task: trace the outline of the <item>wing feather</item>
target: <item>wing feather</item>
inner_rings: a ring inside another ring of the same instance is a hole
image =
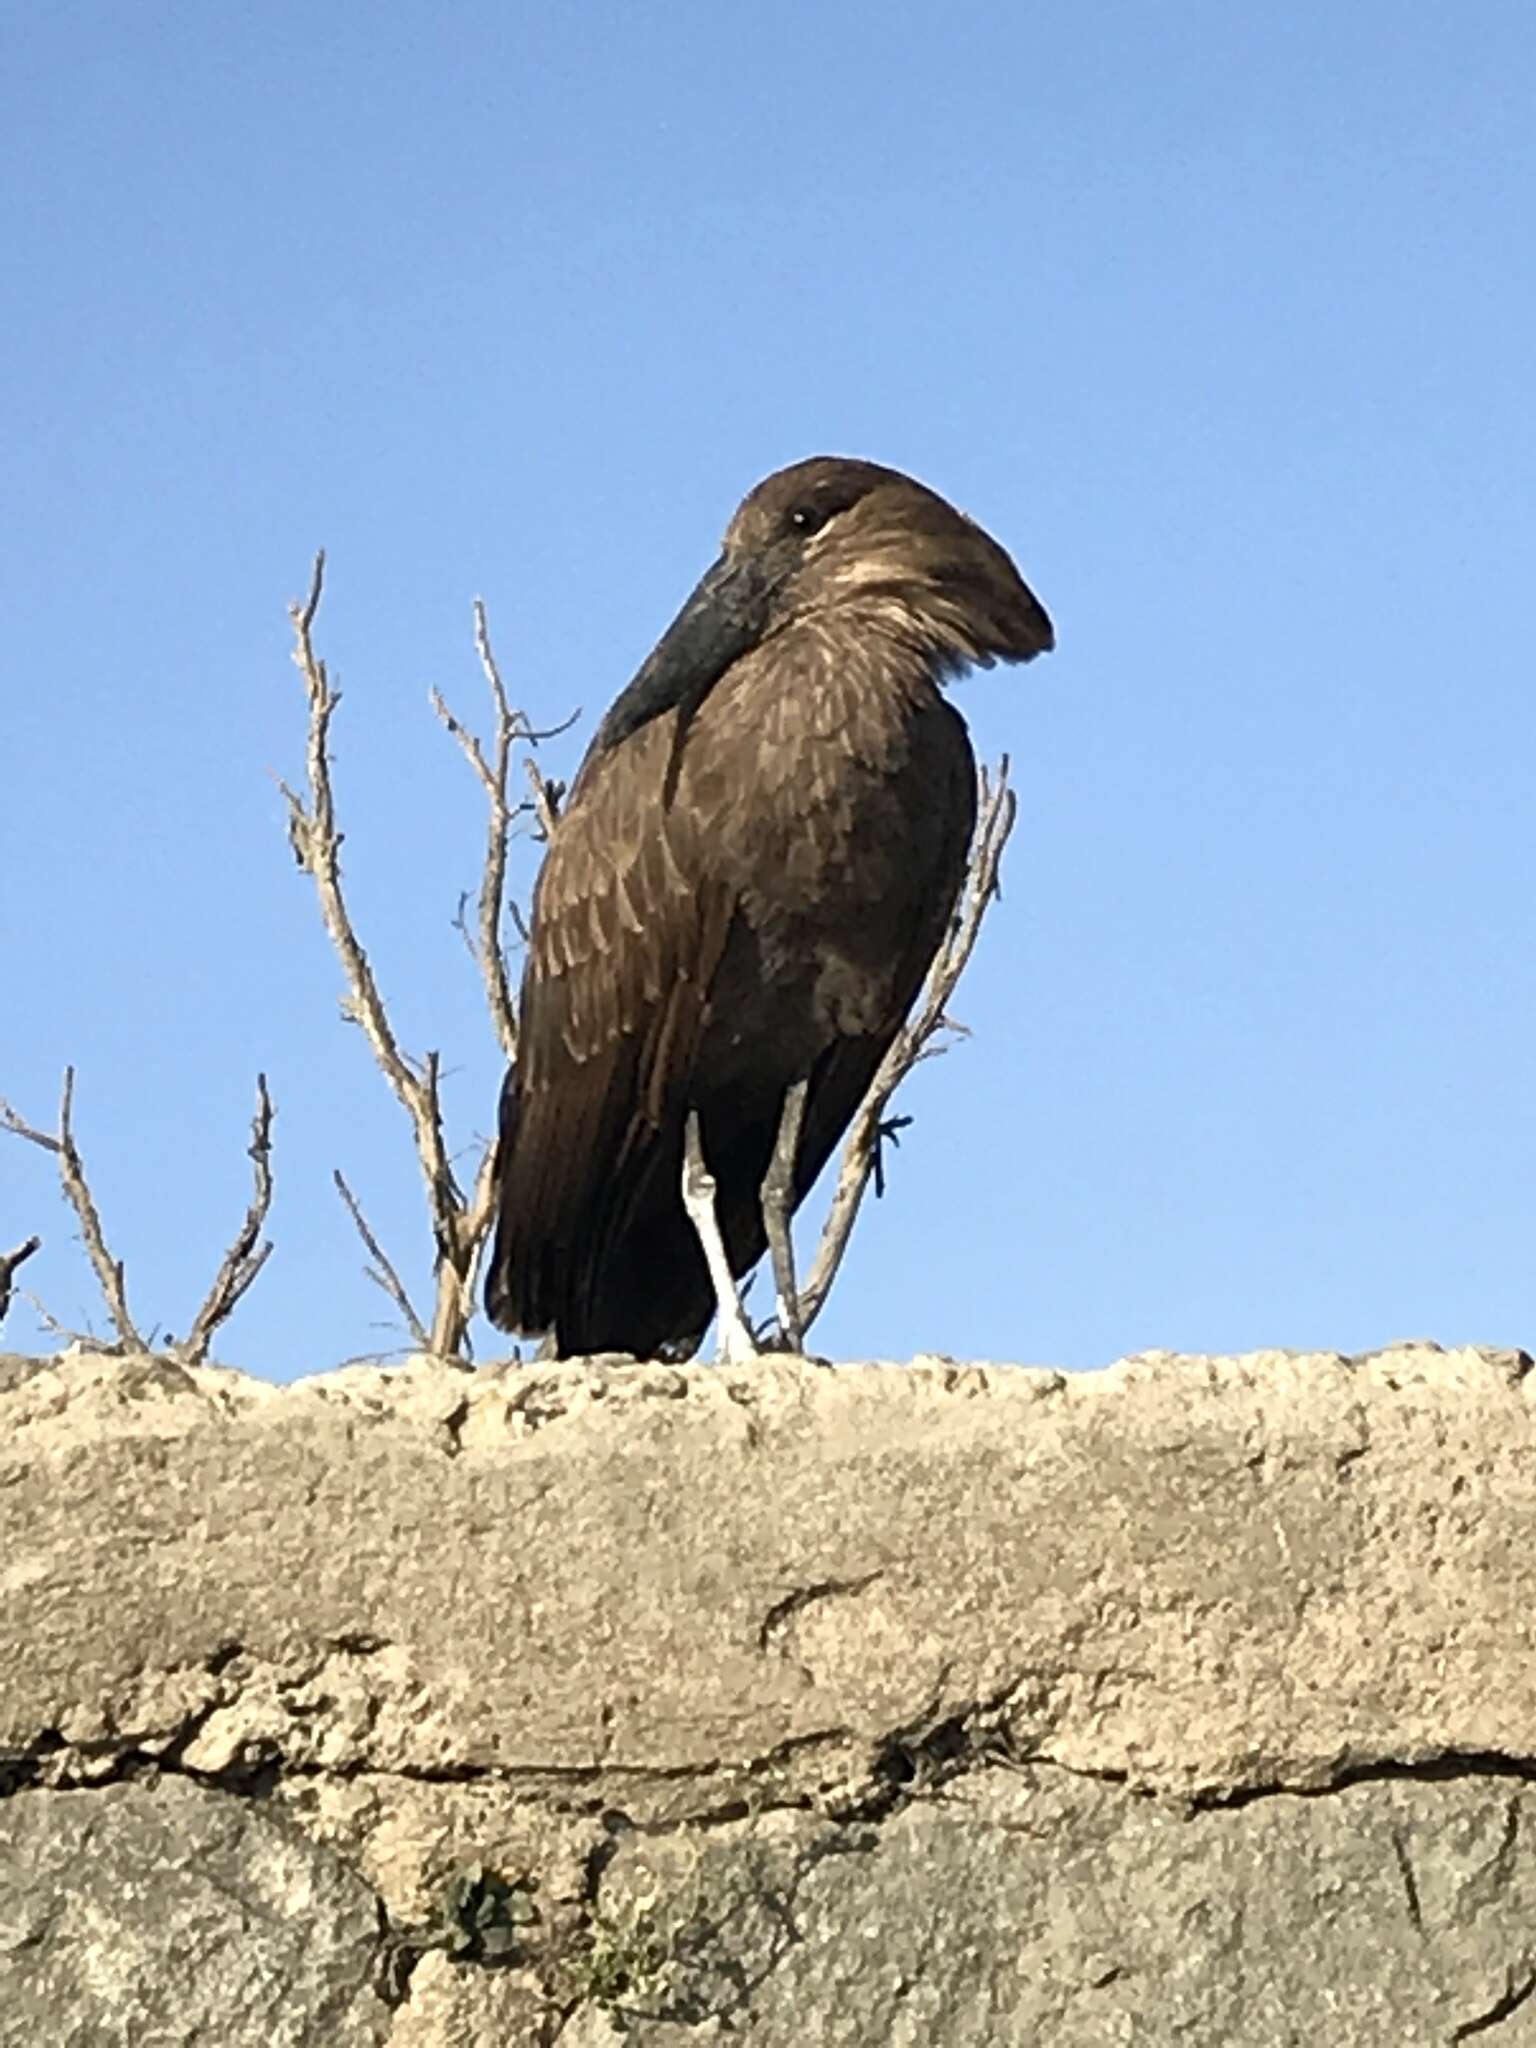
[[[659,803],[676,715],[669,713],[589,763],[555,832],[536,889],[530,949],[523,982],[518,1060],[505,1091],[499,1156],[500,1210],[488,1292],[491,1313],[508,1327],[536,1330],[581,1321],[609,1247],[646,1194],[651,1159],[687,1093],[710,981],[727,937],[734,906],[727,886],[711,874],[706,852],[712,819],[695,807]]]

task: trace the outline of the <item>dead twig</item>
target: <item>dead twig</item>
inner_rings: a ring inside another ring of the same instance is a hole
[[[18,1288],[16,1292],[20,1299],[26,1302],[42,1328],[49,1334],[63,1339],[66,1344],[90,1345],[93,1341],[89,1334],[71,1330],[56,1318],[37,1294],[26,1288]]]
[[[893,1139],[908,1120],[888,1118],[885,1110],[897,1088],[921,1060],[945,1049],[936,1034],[957,1029],[945,1013],[973,952],[986,911],[999,892],[999,865],[1016,817],[1017,801],[1008,781],[1009,761],[1004,755],[994,772],[980,769],[978,818],[960,899],[947,936],[934,961],[918,1005],[882,1060],[844,1141],[836,1186],[811,1271],[799,1297],[799,1318],[803,1334],[823,1309],[844,1257],[862,1200],[872,1176],[883,1193],[882,1139]]]
[[[144,1354],[148,1348],[132,1320],[127,1302],[122,1262],[113,1258],[107,1246],[100,1217],[73,1134],[72,1119],[74,1068],[65,1067],[57,1134],[46,1133],[26,1123],[9,1104],[0,1099],[0,1127],[52,1153],[58,1160],[62,1188],[79,1222],[82,1240],[123,1351]]]
[[[389,1085],[411,1120],[436,1252],[436,1293],[430,1329],[416,1314],[339,1174],[338,1184],[375,1262],[373,1276],[396,1303],[421,1348],[443,1357],[467,1357],[479,1265],[495,1210],[494,1147],[485,1148],[468,1198],[459,1183],[444,1136],[437,1053],[412,1061],[398,1044],[366,954],[357,937],[343,893],[329,745],[330,724],[340,697],[314,647],[313,630],[324,586],[324,551],[316,556],[307,599],[289,608],[295,637],[294,659],[305,684],[309,710],[306,755],[307,798],[280,783],[288,808],[289,837],[297,860],[314,881],[325,925],[346,977],[345,1016],[359,1024]],[[577,715],[546,732],[537,731],[509,699],[492,649],[484,606],[477,600],[474,610],[476,646],[493,701],[494,734],[489,751],[433,689],[432,708],[462,750],[486,794],[490,812],[474,931],[462,898],[456,923],[480,971],[496,1036],[508,1060],[516,1056],[516,1009],[500,931],[509,839],[515,820],[532,812],[546,836],[556,820],[560,789],[527,760],[532,796],[514,805],[508,792],[513,755],[519,742],[530,747],[569,728]]]
[[[205,1361],[213,1335],[229,1318],[273,1252],[271,1240],[258,1241],[270,1209],[273,1192],[271,1164],[271,1128],[274,1114],[265,1074],[257,1074],[257,1106],[252,1122],[249,1156],[253,1166],[253,1193],[248,1209],[183,1343],[177,1349],[183,1363],[199,1364]]]
[[[550,727],[535,729],[520,709],[510,713],[514,736],[524,741],[530,750],[524,759],[524,770],[529,782],[533,806],[543,837],[547,840],[555,825],[565,784],[545,777],[532,752],[542,741],[558,737],[570,730],[581,716],[579,706],[567,718]],[[484,602],[476,598],[474,608],[476,648],[493,695],[498,717],[498,734],[508,714],[506,694],[490,642]]]
[[[774,1278],[778,1345],[793,1354],[803,1351],[792,1229],[795,1172],[808,1090],[808,1081],[802,1077],[786,1091],[773,1151],[761,1189],[761,1208]]]
[[[489,807],[487,841],[478,900],[477,932],[471,933],[465,915],[466,898],[462,898],[455,923],[481,973],[494,1028],[506,1059],[516,1056],[516,1012],[501,933],[509,839],[516,820],[532,811],[545,840],[554,827],[563,786],[545,777],[530,750],[523,761],[531,796],[513,805],[508,794],[512,756],[519,742],[531,748],[570,729],[580,711],[553,727],[535,730],[522,710],[511,703],[492,647],[484,602],[476,598],[473,609],[475,645],[491,695],[494,714],[494,735],[489,759],[478,737],[458,718],[435,687],[429,697],[438,718],[459,745],[486,794]]]
[[[532,755],[524,757],[524,767],[529,783],[542,838],[547,842],[554,832],[565,790],[565,783],[546,778]]]
[[[429,1054],[416,1066],[400,1050],[368,958],[357,938],[343,892],[339,857],[342,837],[336,823],[328,733],[340,697],[313,645],[313,629],[324,587],[324,550],[316,555],[308,597],[289,608],[295,639],[294,661],[304,681],[309,711],[306,756],[307,802],[285,783],[280,784],[288,807],[290,840],[297,859],[315,884],[323,921],[340,961],[349,992],[343,1003],[344,1014],[360,1026],[386,1079],[410,1120],[426,1190],[429,1217],[437,1250],[437,1294],[432,1323],[423,1348],[446,1358],[463,1355],[468,1319],[463,1306],[470,1299],[484,1233],[475,1235],[449,1157],[444,1135],[436,1055]]]
[[[417,1348],[424,1350],[429,1347],[429,1334],[416,1311],[395,1268],[382,1249],[365,1216],[357,1199],[340,1170],[334,1169],[333,1180],[374,1263],[363,1268],[368,1277],[389,1296],[399,1311]]]
[[[146,1341],[133,1322],[127,1303],[123,1263],[111,1255],[72,1128],[74,1069],[65,1070],[57,1135],[32,1127],[7,1103],[0,1100],[0,1128],[39,1146],[57,1157],[63,1190],[79,1221],[81,1237],[117,1334],[118,1347],[126,1353],[149,1353],[157,1332]],[[271,1203],[270,1130],[273,1111],[264,1076],[258,1076],[258,1107],[253,1121],[250,1154],[255,1168],[255,1190],[245,1218],[194,1321],[187,1340],[170,1348],[183,1363],[202,1363],[214,1332],[228,1319],[270,1256],[272,1244],[256,1242]],[[0,1258],[0,1319],[10,1305],[14,1268],[40,1246],[36,1236],[8,1257]],[[24,1295],[45,1328],[71,1342],[91,1341],[59,1323],[36,1297],[25,1290],[14,1290]]]
[[[500,932],[501,906],[504,898],[508,843],[514,814],[507,795],[511,760],[522,716],[511,707],[490,645],[483,604],[477,599],[474,608],[476,646],[491,690],[495,714],[493,757],[489,762],[478,738],[458,720],[436,688],[430,692],[432,706],[452,737],[458,742],[486,793],[489,809],[487,840],[478,904],[478,938],[470,947],[481,973],[493,1024],[504,1055],[510,1060],[516,1054],[516,1019]],[[461,928],[470,936],[460,908]]]
[[[42,1238],[34,1234],[8,1254],[0,1255],[0,1323],[4,1320],[12,1301],[14,1289],[13,1282],[16,1269],[41,1248]]]

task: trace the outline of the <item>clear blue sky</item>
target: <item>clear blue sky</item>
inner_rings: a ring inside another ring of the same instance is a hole
[[[1402,1334],[1507,1342],[1536,1338],[1536,869],[1530,811],[1536,750],[1536,10],[1507,5],[783,4],[108,5],[7,9],[0,62],[6,310],[0,333],[4,511],[0,1093],[47,1123],[65,1061],[78,1066],[77,1128],[142,1323],[182,1330],[245,1200],[252,1075],[266,1068],[279,1106],[274,1260],[221,1346],[228,1359],[282,1377],[395,1341],[328,1176],[340,1163],[422,1295],[427,1243],[405,1122],[336,1006],[339,983],[268,772],[301,768],[302,716],[284,614],[321,542],[332,567],[321,637],[346,692],[335,740],[353,905],[407,1043],[442,1049],[457,1142],[490,1128],[500,1068],[451,916],[479,861],[480,795],[426,707],[429,684],[479,716],[469,603],[483,594],[514,690],[537,718],[597,714],[635,669],[755,478],[811,451],[855,452],[911,469],[981,517],[1012,549],[1058,621],[1060,651],[1029,669],[971,677],[960,696],[980,749],[1013,753],[1023,805],[1005,888],[959,1006],[974,1039],[921,1074],[889,1199],[868,1211],[820,1342],[844,1356],[950,1352],[1087,1366],[1139,1347],[1363,1346]],[[103,1320],[46,1158],[0,1143],[0,1239],[47,1237],[24,1276],[68,1324]],[[38,1341],[22,1307],[4,1337]]]

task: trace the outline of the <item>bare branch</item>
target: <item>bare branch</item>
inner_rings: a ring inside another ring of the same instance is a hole
[[[340,697],[313,645],[313,628],[323,588],[324,551],[316,557],[308,599],[289,608],[295,636],[294,659],[304,681],[309,709],[306,766],[308,802],[281,784],[289,809],[289,830],[296,857],[315,882],[322,917],[349,986],[344,1013],[361,1026],[384,1076],[411,1120],[437,1254],[437,1300],[431,1347],[445,1356],[458,1355],[463,1346],[468,1323],[464,1309],[481,1245],[465,1233],[465,1200],[453,1173],[444,1138],[435,1054],[428,1054],[417,1069],[400,1050],[366,954],[358,941],[343,894],[339,855],[342,838],[336,823],[328,739],[330,722]]]
[[[315,883],[324,923],[343,970],[348,991],[343,1013],[360,1025],[387,1080],[411,1120],[434,1240],[436,1293],[430,1332],[417,1316],[343,1183],[339,1185],[379,1269],[374,1275],[400,1308],[420,1345],[445,1358],[467,1355],[467,1330],[474,1314],[476,1276],[495,1210],[494,1153],[487,1149],[468,1200],[457,1179],[444,1136],[438,1054],[431,1052],[418,1062],[401,1051],[379,990],[351,921],[342,888],[329,744],[330,722],[340,698],[314,648],[313,630],[323,589],[324,553],[316,558],[307,600],[290,607],[297,664],[305,685],[309,709],[305,798],[281,784],[288,808],[289,837],[298,861]],[[432,708],[463,752],[489,800],[489,817],[475,928],[471,933],[462,898],[456,922],[481,973],[498,1042],[509,1060],[516,1052],[516,1011],[501,933],[509,838],[515,821],[533,810],[547,835],[555,821],[561,789],[528,763],[533,798],[513,804],[508,791],[514,750],[566,730],[576,717],[542,734],[510,703],[490,641],[484,606],[477,601],[474,612],[476,644],[494,707],[494,735],[489,750],[455,715],[437,690],[431,691]]]
[[[436,714],[460,746],[485,791],[490,809],[487,844],[478,901],[478,935],[470,936],[461,901],[457,924],[482,974],[492,1018],[503,1053],[510,1061],[516,1054],[516,1013],[500,934],[509,841],[514,821],[532,809],[545,840],[553,828],[564,785],[545,778],[531,753],[523,758],[532,796],[513,806],[508,793],[512,755],[519,741],[531,748],[568,730],[580,711],[553,727],[536,731],[523,711],[511,704],[491,643],[484,602],[476,598],[473,609],[476,648],[491,695],[495,719],[493,753],[489,761],[479,739],[462,724],[436,689],[429,694]],[[515,905],[510,907],[521,932]]]
[[[794,1180],[808,1087],[808,1080],[802,1077],[786,1091],[773,1151],[761,1189],[761,1207],[774,1278],[779,1346],[795,1354],[804,1351],[791,1221],[794,1202]]]
[[[524,766],[542,835],[547,841],[554,828],[564,790],[563,783],[546,778],[531,753],[524,758]],[[499,733],[509,717],[506,693],[490,643],[483,601],[476,599],[474,607],[477,649],[496,705]],[[524,740],[532,750],[543,740],[560,736],[573,727],[580,715],[579,707],[564,720],[549,728],[535,729],[520,710],[509,714],[514,737]]]
[[[475,935],[470,929],[467,917],[468,891],[461,891],[451,927],[458,933],[474,966],[478,970],[480,962],[479,946]]]
[[[384,1366],[395,1360],[407,1358],[411,1351],[420,1347],[409,1345],[398,1345],[386,1349],[369,1351],[350,1355],[340,1360],[337,1369],[341,1370],[360,1365]]]
[[[1008,781],[1009,761],[1003,756],[994,774],[981,767],[977,824],[961,894],[947,937],[936,956],[917,1008],[887,1052],[857,1112],[844,1143],[835,1190],[812,1268],[798,1301],[802,1330],[808,1330],[824,1306],[845,1254],[863,1197],[873,1175],[882,1192],[881,1139],[894,1136],[907,1120],[887,1118],[886,1108],[897,1088],[919,1061],[945,1049],[935,1035],[954,1028],[946,1010],[973,952],[986,911],[999,892],[999,865],[1016,817],[1017,801]]]
[[[289,608],[296,639],[294,660],[304,680],[309,707],[306,764],[309,806],[285,783],[280,785],[290,808],[290,833],[298,861],[314,879],[325,924],[342,964],[350,991],[347,1013],[364,1029],[378,1061],[398,1098],[414,1118],[418,1083],[397,1045],[368,960],[356,937],[342,891],[339,856],[342,837],[336,826],[329,753],[329,727],[341,694],[331,688],[326,664],[315,655],[311,632],[322,594],[325,558],[323,549],[316,555],[308,599]]]
[[[15,1293],[27,1303],[40,1325],[51,1335],[61,1337],[67,1343],[89,1346],[93,1341],[88,1333],[77,1332],[66,1327],[52,1314],[38,1295],[26,1288],[18,1288]]]
[[[442,1264],[439,1268],[439,1292],[434,1332],[434,1338],[456,1321],[459,1330],[467,1329],[476,1309],[475,1291],[481,1251],[489,1238],[496,1213],[497,1189],[495,1167],[496,1148],[493,1141],[484,1145],[469,1205],[460,1218],[460,1242],[467,1250],[457,1265]],[[455,1355],[453,1350],[434,1342],[433,1350],[444,1356]]]
[[[493,761],[488,761],[478,738],[456,718],[438,691],[431,691],[431,703],[450,734],[456,739],[486,792],[489,808],[487,839],[478,904],[478,942],[472,946],[482,977],[493,1025],[505,1057],[513,1059],[516,1051],[516,1018],[500,931],[501,907],[504,899],[508,843],[514,813],[509,803],[508,788],[512,752],[526,722],[510,705],[490,643],[483,603],[476,599],[474,611],[476,645],[491,691],[495,715]]]
[[[524,757],[524,769],[529,782],[542,836],[547,841],[553,835],[565,789],[564,783],[545,778],[536,761],[529,755]]]
[[[199,1364],[205,1361],[214,1332],[229,1318],[270,1257],[273,1247],[269,1239],[257,1244],[272,1202],[271,1137],[273,1110],[265,1074],[257,1074],[257,1107],[253,1118],[249,1156],[253,1164],[253,1194],[244,1218],[178,1353],[184,1363]]]
[[[417,1348],[424,1351],[430,1348],[428,1333],[413,1306],[399,1276],[370,1227],[360,1205],[340,1170],[335,1169],[332,1177],[374,1264],[363,1270],[395,1303]]]
[[[8,1254],[0,1255],[0,1323],[5,1319],[13,1297],[13,1282],[16,1269],[41,1248],[42,1238],[34,1234]]]
[[[148,1349],[132,1321],[127,1303],[122,1262],[114,1259],[107,1247],[101,1221],[73,1135],[72,1122],[74,1068],[65,1067],[57,1136],[45,1133],[26,1123],[8,1103],[0,1100],[0,1127],[56,1155],[63,1192],[77,1215],[83,1243],[123,1350],[142,1353]]]
[[[53,1135],[39,1130],[26,1123],[10,1103],[0,1097],[0,1128],[56,1155],[60,1153],[62,1149],[59,1139]]]

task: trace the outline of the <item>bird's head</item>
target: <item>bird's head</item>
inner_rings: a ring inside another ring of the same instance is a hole
[[[741,503],[726,531],[722,550],[599,730],[595,747],[609,748],[664,711],[677,707],[683,725],[733,661],[798,620],[828,615],[896,634],[941,670],[1029,659],[1055,645],[1051,621],[1000,544],[942,497],[899,471],[853,458],[813,457],[769,475]]]
[[[814,457],[770,475],[745,499],[727,530],[721,563],[765,589],[760,638],[793,619],[832,612],[879,622],[948,665],[1026,660],[1054,646],[1052,624],[1004,549],[976,523],[926,487],[900,472],[853,458]]]

